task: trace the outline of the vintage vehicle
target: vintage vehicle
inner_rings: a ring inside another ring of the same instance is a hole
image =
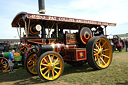
[[[111,45],[108,39],[104,36],[94,36],[91,30],[92,28],[96,28],[99,26],[104,26],[104,30],[108,26],[116,26],[116,24],[115,23],[111,23],[95,21],[79,19],[69,18],[63,17],[51,16],[39,14],[34,14],[23,12],[22,12],[17,15],[16,16],[12,22],[12,27],[19,27],[19,33],[21,36],[21,28],[23,28],[25,32],[22,38],[21,39],[22,43],[26,44],[27,45],[33,45],[35,46],[28,49],[25,61],[25,66],[28,72],[34,75],[39,75],[42,79],[49,80],[54,80],[60,77],[60,76],[63,72],[64,68],[64,62],[67,62],[68,64],[75,65],[79,65],[79,66],[87,62],[92,68],[97,69],[103,69],[108,68],[112,60],[112,50]],[[72,33],[75,29],[78,32]]]
[[[11,52],[2,52],[1,50],[0,55],[0,72],[4,72],[8,69],[9,65],[8,60],[7,60],[9,57],[9,53]],[[20,53],[14,53],[14,60],[17,62],[21,63],[22,61],[22,55],[21,57]]]
[[[88,63],[93,69],[97,69],[101,70],[102,69],[106,69],[111,64],[112,58],[112,48],[110,43],[108,39],[104,36],[94,35],[94,33],[91,28],[97,28],[95,29],[103,28],[104,26],[105,34],[106,36],[106,27],[109,26],[116,26],[116,24],[115,23],[111,23],[96,21],[87,20],[70,18],[54,16],[45,15],[44,12],[45,12],[44,5],[44,0],[39,0],[39,13],[41,14],[33,14],[25,12],[21,12],[15,16],[15,17],[12,22],[12,27],[18,28],[19,30],[19,35],[22,45],[20,45],[20,49],[23,51],[25,58],[25,67],[28,72],[33,75],[39,75],[41,79],[48,80],[55,80],[60,77],[64,70],[64,62],[74,66],[80,66],[88,62]],[[23,31],[23,35],[21,38],[21,28],[23,28],[24,32]]]

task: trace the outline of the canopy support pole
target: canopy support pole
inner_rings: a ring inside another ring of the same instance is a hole
[[[56,32],[57,42],[58,40],[58,35],[59,37],[58,31],[59,31],[58,27],[58,23],[56,23]]]
[[[24,21],[25,23],[25,29],[26,37],[28,37],[28,34],[27,25],[26,21]]]
[[[108,26],[104,26],[105,30],[105,35],[107,35],[106,27]]]

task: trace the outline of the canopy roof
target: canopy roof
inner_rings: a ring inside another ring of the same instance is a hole
[[[21,28],[22,27],[24,27],[24,20],[27,22],[29,22],[29,18],[32,24],[33,23],[40,23],[40,20],[44,20],[45,22],[45,27],[48,27],[53,25],[53,23],[57,22],[59,23],[59,27],[65,28],[69,28],[70,27],[74,29],[75,29],[77,28],[78,30],[78,26],[82,27],[81,26],[91,25],[91,26],[95,25],[98,26],[96,25],[109,26],[116,26],[116,24],[114,23],[110,23],[97,21],[87,20],[81,19],[69,18],[63,17],[53,16],[38,14],[33,14],[25,12],[20,12],[20,13],[16,15],[16,16],[12,22],[12,27],[18,27],[20,23]]]

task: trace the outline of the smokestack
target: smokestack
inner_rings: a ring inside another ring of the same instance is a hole
[[[45,5],[44,0],[38,0],[39,10],[38,12],[41,14],[45,14]]]

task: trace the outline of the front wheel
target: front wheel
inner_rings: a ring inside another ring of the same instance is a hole
[[[97,70],[104,69],[108,67],[109,67],[110,63],[111,65],[112,57],[112,49],[111,45],[109,41],[106,37],[101,36],[99,37],[94,37],[89,40],[86,46],[87,54],[87,58],[89,65],[93,68]]]
[[[60,54],[59,54],[56,52],[52,51],[48,51],[48,52],[43,53],[40,57],[37,63],[37,71],[40,77],[41,78],[45,80],[54,80],[60,77],[60,76],[63,72],[64,68],[64,63],[63,59]]]

